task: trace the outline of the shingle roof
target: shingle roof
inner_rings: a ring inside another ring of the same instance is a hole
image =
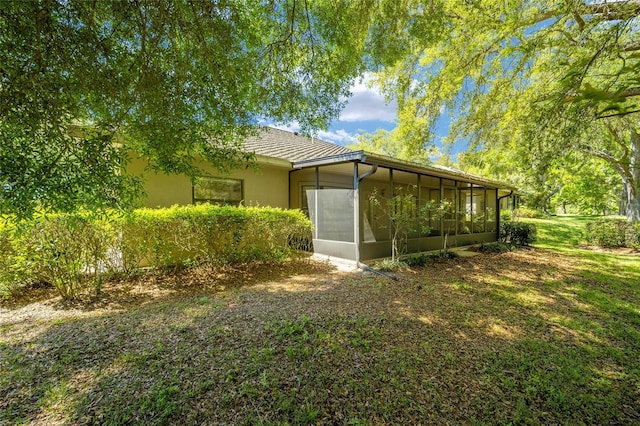
[[[314,138],[310,138],[296,133],[268,127],[265,127],[258,136],[248,138],[244,144],[244,149],[248,152],[253,152],[258,155],[282,159],[293,162],[326,157],[339,154],[354,152],[348,148]]]
[[[316,161],[325,165],[347,161],[363,161],[370,164],[380,164],[386,167],[454,179],[461,179],[483,185],[488,184],[499,188],[516,189],[511,185],[467,173],[457,169],[438,165],[425,165],[362,151],[355,151],[339,145],[314,138],[310,138],[296,133],[268,127],[264,127],[257,136],[248,138],[244,143],[244,151],[253,152],[258,155],[285,160],[291,162],[293,167],[308,167],[310,162]]]

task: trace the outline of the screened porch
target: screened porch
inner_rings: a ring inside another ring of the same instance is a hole
[[[416,221],[406,236],[399,239],[399,250],[404,254],[443,249],[446,240],[448,248],[498,240],[500,200],[510,197],[513,187],[451,170],[431,166],[427,167],[357,151],[349,154],[296,163],[290,174],[290,204],[292,208],[300,208],[307,213],[314,226],[313,237],[314,252],[321,255],[359,261],[391,256],[393,229],[389,201],[402,195],[407,215]],[[442,206],[438,213],[418,214],[433,206]]]

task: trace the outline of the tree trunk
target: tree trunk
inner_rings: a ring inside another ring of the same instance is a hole
[[[630,153],[629,158],[630,160],[629,171],[627,179],[623,178],[626,189],[626,218],[631,222],[640,223],[640,145],[640,136],[634,128],[631,132],[630,141]]]
[[[640,196],[637,184],[634,186],[627,186],[626,197],[626,214],[627,220],[631,222],[640,223]],[[636,175],[640,175],[640,173],[636,173]]]
[[[621,208],[624,208],[624,214],[629,222],[640,223],[640,135],[634,125],[628,126],[629,136],[629,145],[624,148],[625,153],[623,157],[619,159],[609,155],[597,155],[601,158],[608,162],[621,176],[623,185],[623,196],[621,202]],[[627,142],[613,133],[614,137],[618,140],[621,145]]]

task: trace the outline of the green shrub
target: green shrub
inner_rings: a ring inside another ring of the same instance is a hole
[[[407,267],[407,263],[404,262],[397,259],[387,258],[376,262],[373,266],[373,268],[384,272],[394,272]]]
[[[459,257],[458,254],[452,251],[439,251],[437,252],[412,254],[407,256],[403,258],[403,262],[410,267],[422,267],[435,260],[442,259],[451,259]]]
[[[260,261],[278,261],[294,255],[296,251],[291,242],[310,241],[311,223],[300,211],[265,208],[253,208],[200,205],[157,209],[139,209],[125,216],[109,215],[98,217],[85,213],[48,215],[17,223],[7,220],[0,226],[0,293],[5,297],[34,282],[46,282],[54,286],[64,299],[74,298],[85,287],[92,286],[99,292],[103,275],[120,271],[130,274],[142,266],[156,268],[179,267],[200,264],[215,264]]]
[[[527,246],[536,241],[537,237],[537,230],[535,224],[520,222],[504,222],[500,224],[500,242],[523,246]]]
[[[410,267],[421,267],[426,265],[432,258],[430,255],[423,253],[416,254],[412,254],[407,256],[402,260]]]
[[[25,273],[28,269],[25,260],[16,250],[13,243],[15,228],[8,223],[0,224],[0,298],[6,298],[18,292],[23,288],[30,284],[28,278]]]
[[[537,210],[526,207],[519,207],[513,211],[513,220],[517,220],[519,218],[543,218],[545,215],[541,212]]]
[[[502,242],[493,242],[489,243],[482,243],[478,248],[479,251],[485,253],[499,253],[508,252],[513,250],[513,246]]]
[[[627,246],[635,249],[636,250],[640,250],[640,223],[635,223],[633,224],[629,224],[625,237],[626,242]]]
[[[614,248],[617,247],[627,247],[640,249],[640,224],[631,223],[623,219],[605,219],[588,223],[586,227],[586,240],[591,244],[602,247]]]
[[[176,206],[166,209],[142,209],[127,217],[123,226],[121,245],[124,269],[131,270],[141,266],[166,267],[187,266],[195,264],[219,264],[257,261],[278,261],[292,255],[295,251],[292,242],[310,239],[311,224],[301,211],[269,208],[218,206],[204,204],[195,206]]]
[[[507,210],[501,210],[500,213],[500,220],[501,222],[505,222],[513,220],[513,211],[509,209],[505,209]]]
[[[454,259],[460,257],[457,253],[453,251],[448,250],[446,251],[440,251],[432,254],[434,260],[435,259]]]
[[[98,292],[102,275],[113,270],[116,265],[114,253],[118,235],[116,230],[111,228],[108,220],[98,220],[85,213],[41,216],[28,221],[19,223],[7,228],[3,238],[3,258],[6,263],[3,276],[0,280],[4,282],[4,286],[10,293],[33,282],[43,282],[54,286],[65,300],[74,298],[80,290],[90,284],[94,284]]]

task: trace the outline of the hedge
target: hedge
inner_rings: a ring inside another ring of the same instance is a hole
[[[516,245],[525,246],[529,245],[537,240],[537,229],[535,225],[530,223],[512,221],[510,222],[500,222],[500,236],[499,241],[505,243],[510,243]]]
[[[297,253],[298,243],[311,240],[311,224],[301,211],[268,208],[216,206],[204,204],[195,206],[176,206],[165,209],[141,209],[125,215],[112,213],[100,216],[88,213],[56,214],[37,217],[29,221],[16,223],[7,218],[0,225],[0,295],[6,296],[32,283],[45,282],[55,286],[64,299],[74,298],[81,289],[92,284],[99,293],[102,276],[114,273],[132,274],[141,267],[164,268],[206,264],[215,265],[259,261],[280,261]]]
[[[587,224],[586,229],[586,239],[591,244],[602,247],[626,247],[640,249],[640,224],[636,223],[631,223],[624,219],[605,219],[596,221]]]

